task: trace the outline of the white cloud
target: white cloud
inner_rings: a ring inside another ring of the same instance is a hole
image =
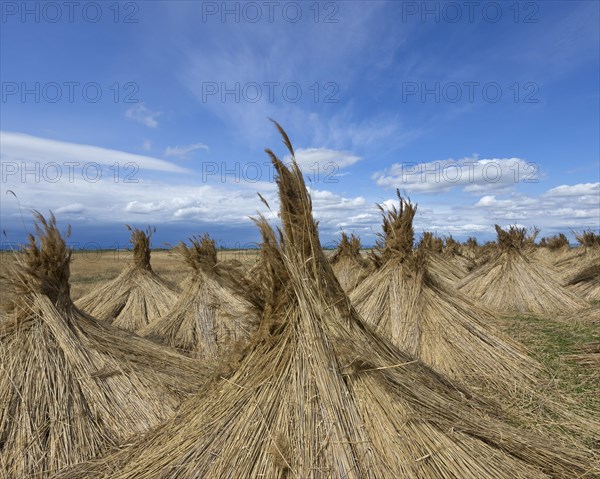
[[[320,171],[328,165],[334,165],[338,170],[352,165],[361,160],[361,157],[352,154],[352,153],[324,148],[299,148],[295,150],[295,157],[298,164],[303,170],[310,171],[316,166]]]
[[[345,228],[354,229],[364,227],[377,229],[381,221],[381,216],[373,211],[369,213],[361,213],[347,217],[342,220],[337,222],[336,226],[342,229],[347,229]]]
[[[29,168],[36,165],[43,169],[45,165],[57,164],[58,166],[48,166],[48,176],[53,175],[58,171],[64,176],[68,177],[70,168],[79,172],[85,165],[94,164],[110,166],[116,163],[122,167],[128,164],[136,165],[140,170],[151,170],[176,173],[185,173],[187,170],[169,162],[148,156],[140,155],[89,145],[65,142],[37,137],[25,134],[5,131],[0,131],[1,157],[3,164],[3,176],[8,171],[15,173],[20,177],[26,163]],[[10,162],[14,163],[10,167],[6,164]]]
[[[561,185],[553,188],[547,191],[543,196],[550,197],[561,197],[584,196],[596,196],[600,195],[600,182],[595,183],[588,183],[573,185]]]
[[[138,103],[126,110],[125,115],[126,118],[136,121],[150,128],[157,128],[158,124],[156,118],[161,115],[161,112],[153,111],[149,109],[142,103]]]
[[[142,149],[145,151],[150,151],[152,148],[152,142],[149,140],[147,139],[143,141],[142,145]]]
[[[510,208],[514,206],[514,203],[510,200],[497,200],[495,195],[486,195],[479,200],[475,205],[477,207],[495,207]]]
[[[507,192],[519,183],[537,183],[539,179],[539,169],[537,165],[518,158],[486,159],[480,159],[473,157],[456,160],[447,160],[422,163],[396,163],[384,170],[375,173],[371,176],[379,186],[399,188],[409,193],[431,193],[446,192],[459,188],[468,193],[479,194],[486,192]]]
[[[183,146],[167,147],[164,154],[167,157],[177,157],[181,159],[186,159],[188,154],[194,151],[201,150],[209,151],[209,147],[202,143],[196,143],[192,144]]]
[[[72,214],[79,214],[84,213],[86,209],[83,204],[79,203],[75,203],[60,207],[55,210],[56,215],[57,214],[63,214],[67,215]]]
[[[153,202],[141,202],[136,200],[128,203],[125,207],[125,212],[138,213],[145,214],[158,212],[164,209],[165,205],[161,202],[157,203]]]
[[[486,195],[474,204],[474,210],[483,211],[490,221],[505,220],[513,221],[518,220],[529,225],[552,229],[557,228],[576,228],[591,227],[598,228],[600,224],[600,184],[588,184],[563,185],[552,188],[536,197],[515,193],[504,199],[499,199],[494,195]]]
[[[322,190],[310,190],[312,200],[316,210],[317,210],[321,213],[329,212],[340,213],[344,210],[351,210],[357,208],[362,208],[366,204],[366,200],[363,197],[347,198],[330,191]]]

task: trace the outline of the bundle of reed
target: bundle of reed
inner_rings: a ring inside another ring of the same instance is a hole
[[[277,172],[282,226],[282,242],[263,217],[258,220],[266,250],[263,280],[265,304],[261,326],[230,371],[184,405],[176,417],[127,448],[99,460],[80,465],[61,477],[134,478],[297,478],[514,479],[581,478],[590,468],[583,453],[527,433],[507,423],[490,404],[474,397],[397,348],[362,322],[339,284],[321,248],[309,196],[288,136],[278,125],[293,162],[289,170],[274,153],[267,149]]]
[[[481,253],[482,248],[480,246],[476,238],[474,237],[469,237],[464,243],[462,249],[465,257],[468,261],[467,266],[467,273],[473,270],[477,265],[477,261]]]
[[[472,270],[477,268],[489,262],[495,255],[497,253],[498,247],[497,243],[493,241],[487,241],[482,245],[481,245],[478,252],[478,256],[472,269]]]
[[[574,311],[586,306],[585,302],[561,286],[554,278],[556,273],[532,257],[528,248],[526,231],[522,228],[511,227],[506,231],[495,225],[498,237],[496,250],[492,258],[483,265],[473,271],[458,283],[457,287],[463,294],[493,310],[505,313],[516,313],[551,314]]]
[[[534,258],[541,262],[545,263],[549,267],[554,269],[557,262],[569,255],[570,249],[568,239],[562,232],[557,235],[544,237],[540,240],[539,246],[534,253]]]
[[[463,248],[464,251],[470,259],[475,259],[477,252],[479,248],[479,244],[477,238],[472,236],[466,239],[464,243]]]
[[[428,253],[428,269],[432,276],[444,282],[449,286],[453,286],[466,275],[467,271],[465,266],[464,272],[454,257],[453,253],[449,252],[446,254],[443,247],[443,239],[435,237],[431,232],[423,232],[418,248]]]
[[[587,248],[600,248],[600,234],[595,232],[592,229],[588,229],[576,234],[576,238],[580,245]]]
[[[376,248],[376,253],[380,258],[380,268],[350,294],[351,301],[366,321],[374,326],[397,346],[453,379],[479,387],[485,384],[492,394],[520,388],[528,391],[535,386],[535,375],[542,367],[527,355],[524,347],[505,336],[491,326],[493,319],[490,312],[475,305],[473,301],[460,294],[430,272],[431,254],[427,233],[416,252],[409,247],[413,242],[412,221],[418,207],[399,195],[399,208],[394,207],[383,215],[384,232]],[[406,248],[390,248],[397,242],[404,244]]]
[[[336,251],[330,260],[335,274],[342,287],[346,292],[350,292],[368,276],[371,268],[370,264],[360,253],[361,246],[359,238],[353,234],[349,237],[344,231]]]
[[[568,289],[580,297],[588,301],[600,301],[600,256],[594,259],[592,263],[582,268],[567,279],[565,285]]]
[[[237,269],[218,263],[215,242],[208,235],[190,238],[191,247],[181,242],[175,249],[193,271],[182,284],[182,292],[174,305],[164,315],[140,330],[139,334],[152,340],[172,347],[188,355],[205,360],[216,360],[239,342],[247,340],[257,324],[257,305],[252,300]]]
[[[596,233],[592,230],[588,229],[575,234],[575,236],[579,244],[578,246],[567,251],[555,262],[555,267],[558,271],[559,275],[562,280],[569,280],[573,273],[573,271],[577,271],[586,267],[590,264],[597,262],[600,257],[600,234]]]
[[[77,306],[98,319],[110,322],[115,326],[125,330],[136,332],[151,322],[165,314],[174,303],[177,298],[177,288],[154,272],[150,263],[151,250],[150,245],[151,236],[156,230],[148,227],[145,231],[125,225],[131,233],[130,240],[133,246],[133,263],[116,278],[98,289],[91,292],[77,301]]]
[[[424,232],[419,243],[419,247],[426,249],[430,252],[436,254],[442,254],[444,251],[444,243],[443,239],[437,236],[430,232]],[[397,190],[397,196],[399,193]]]
[[[471,263],[469,259],[465,254],[463,250],[462,244],[449,235],[450,236],[445,237],[443,254],[450,262],[454,267],[457,272],[457,274],[463,277],[469,272],[469,268]]]
[[[170,416],[186,394],[196,389],[207,378],[200,367],[192,360],[99,321],[78,309],[71,300],[69,280],[71,253],[58,229],[53,214],[48,221],[35,211],[36,226],[35,235],[29,235],[28,244],[4,278],[10,289],[0,325],[0,469],[0,477],[12,478],[47,477],[57,470],[93,457],[104,450],[127,440],[131,435],[144,432]]]
[[[545,248],[551,251],[560,251],[569,248],[569,242],[567,238],[562,232],[557,235],[552,236],[548,237],[545,237],[540,240],[540,247]]]

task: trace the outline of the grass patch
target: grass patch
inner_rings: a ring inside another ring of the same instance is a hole
[[[600,388],[600,375],[595,368],[582,366],[570,360],[566,356],[578,353],[578,348],[586,344],[599,341],[600,337],[597,326],[558,321],[554,319],[534,316],[517,316],[500,318],[497,326],[513,338],[526,346],[529,350],[531,355],[547,367],[559,389],[568,396],[578,401],[585,408],[600,413],[600,401],[597,393]]]

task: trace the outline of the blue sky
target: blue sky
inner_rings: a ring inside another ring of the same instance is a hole
[[[60,2],[3,2],[1,32],[1,220],[9,241],[21,242],[25,234],[13,190],[29,222],[28,208],[56,212],[61,225],[72,224],[75,245],[126,246],[126,224],[157,226],[156,246],[208,231],[225,247],[244,246],[259,239],[249,216],[265,211],[256,194],[263,194],[276,212],[276,192],[263,148],[269,147],[285,157],[285,151],[267,117],[273,117],[287,129],[309,182],[323,243],[332,244],[343,230],[357,233],[370,245],[381,224],[375,203],[392,204],[398,187],[420,205],[415,228],[465,238],[493,239],[493,223],[541,227],[543,235],[600,227],[600,91],[599,2],[482,2],[470,12],[463,2],[327,2],[275,2],[272,12],[263,2],[138,2],[83,2],[71,12]]]

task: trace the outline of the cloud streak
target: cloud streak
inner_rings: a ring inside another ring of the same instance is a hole
[[[3,174],[7,173],[7,163],[14,163],[16,168],[22,169],[24,164],[47,165],[54,162],[66,171],[69,163],[73,163],[73,168],[79,168],[87,164],[95,164],[109,166],[116,164],[122,166],[132,164],[141,170],[148,170],[175,173],[187,173],[188,170],[172,163],[149,156],[141,155],[95,146],[48,139],[25,134],[5,131],[0,131],[0,142],[2,146],[1,157],[3,164]]]
[[[166,147],[164,154],[167,157],[176,157],[180,159],[187,159],[187,155],[195,151],[202,150],[209,151],[209,147],[202,143],[196,143],[188,145],[171,147]]]

